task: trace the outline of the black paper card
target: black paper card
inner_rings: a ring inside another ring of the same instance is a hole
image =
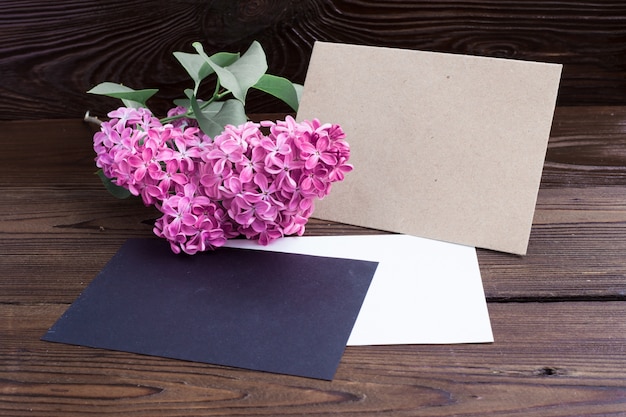
[[[166,241],[154,239],[129,239],[86,289],[44,336],[43,340],[271,372],[332,380],[376,268],[376,262],[250,250],[224,248],[192,256],[172,254]]]

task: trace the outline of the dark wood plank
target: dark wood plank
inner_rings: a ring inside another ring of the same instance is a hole
[[[160,88],[162,93],[150,103],[155,112],[162,114],[190,83],[170,53],[177,50],[190,50],[192,41],[202,41],[209,52],[221,50],[242,51],[255,39],[261,41],[267,52],[271,72],[300,82],[304,80],[312,46],[315,40],[352,43],[562,63],[564,68],[559,98],[559,105],[626,105],[626,4],[620,0],[593,2],[584,0],[552,1],[425,1],[321,0],[294,1],[192,0],[169,2],[150,0],[110,0],[106,2],[22,0],[6,0],[0,3],[0,119],[77,118],[88,109],[99,115],[105,115],[116,101],[84,94],[89,88],[101,81],[120,82],[135,88]],[[250,113],[286,111],[285,106],[262,95],[251,95]]]
[[[626,303],[566,303],[489,305],[496,343],[476,345],[348,347],[345,353],[335,379],[331,382],[284,376],[38,341],[40,337],[64,310],[67,305],[0,305],[0,360],[0,416],[71,416],[88,414],[138,416],[217,416],[234,415],[257,416],[319,416],[343,414],[365,416],[481,416],[485,415],[542,417],[551,416],[623,416],[626,399],[626,353],[623,348],[626,341]]]
[[[527,256],[521,257],[483,250],[478,251],[485,290],[491,300],[510,301],[527,297],[553,299],[572,297],[583,299],[605,298],[624,300],[626,296],[626,270],[623,257],[626,252],[626,190],[618,187],[600,187],[598,188],[542,189],[540,192]]]
[[[486,292],[492,300],[513,300],[530,295],[553,299],[564,297],[624,299],[626,295],[626,269],[623,264],[626,251],[626,159],[626,109],[613,107],[559,107],[555,113],[527,256],[519,257],[479,249],[479,258]]]
[[[0,220],[1,268],[8,279],[0,280],[0,300],[14,302],[71,302],[107,261],[126,238],[136,236],[151,236],[151,223],[158,215],[157,211],[145,207],[137,200],[115,200],[104,190],[94,172],[91,138],[93,129],[78,120],[52,120],[43,122],[20,121],[0,123],[0,138],[4,151],[0,155],[0,186],[5,197],[0,200]],[[527,256],[522,257],[479,249],[479,258],[487,297],[494,301],[569,298],[622,300],[626,293],[626,270],[623,259],[626,252],[626,167],[626,107],[572,108],[557,108]],[[361,233],[375,233],[375,231],[312,219],[306,231],[311,235]],[[28,154],[24,153],[24,143],[30,144]],[[61,289],[55,284],[61,281],[66,282]]]
[[[28,191],[4,189],[13,196],[10,201],[0,202],[0,268],[3,277],[0,281],[0,303],[68,303],[73,301],[116,252],[125,240],[132,237],[156,238],[152,232],[154,220],[161,215],[156,209],[145,207],[138,199],[116,200],[103,190],[92,191],[45,188],[32,188]],[[308,234],[359,234],[376,233],[376,231],[310,219]]]
[[[590,186],[614,186],[623,187],[626,183],[626,173],[624,169],[626,165],[626,107],[558,107],[555,112],[542,181],[542,188],[562,187],[573,188],[582,188]]]
[[[242,50],[255,38],[267,49],[271,72],[303,82],[313,41],[322,40],[564,63],[564,73],[558,100],[560,105],[626,105],[626,4],[622,1],[469,1],[275,0],[271,1],[187,0],[180,2],[117,0],[105,2],[11,0],[0,2],[0,120],[56,118],[52,121],[0,123],[0,275],[0,416],[65,416],[95,414],[142,416],[169,415],[323,416],[333,414],[413,416],[622,416],[626,409],[626,264],[626,107],[561,107],[556,110],[528,253],[525,258],[479,249],[480,265],[497,343],[480,345],[348,347],[333,383],[44,342],[38,340],[129,236],[151,236],[151,223],[157,213],[135,200],[117,201],[108,195],[93,174],[92,128],[78,120],[87,109],[104,116],[116,102],[84,94],[95,83],[109,79],[136,87],[161,87],[161,95],[150,104],[161,114],[188,84],[170,52],[187,49],[192,41],[201,40],[209,50]],[[313,219],[307,234],[376,233],[369,230]],[[256,94],[251,97],[250,112],[285,112],[285,108]]]
[[[138,200],[116,200],[103,191],[76,191],[47,188],[34,188],[27,191],[4,189],[13,199],[0,201],[0,267],[3,277],[0,281],[0,302],[71,302],[104,265],[128,237],[152,237],[152,221],[159,215],[154,209],[144,207]],[[622,204],[626,199],[626,192],[609,194],[603,189],[582,193],[575,190],[575,198],[585,201],[577,206],[567,205],[572,194],[542,191],[527,255],[523,257],[485,250],[477,250],[486,294],[489,300],[508,301],[532,299],[561,299],[565,298],[622,300],[626,291],[624,256],[626,252],[626,210]],[[307,235],[377,233],[369,230],[312,219],[307,227]],[[555,203],[541,202],[549,199]]]
[[[556,188],[619,187],[626,186],[626,107],[577,106],[573,107],[556,107],[541,185],[541,189]],[[0,139],[4,152],[0,153],[0,187],[49,185],[62,186],[67,183],[73,187],[93,189],[93,185],[98,183],[97,178],[89,175],[95,172],[92,138],[96,128],[81,121],[82,117],[77,119],[37,121],[25,120],[0,122]],[[282,118],[281,114],[262,114],[262,118],[273,120]],[[22,154],[24,158],[15,158]],[[40,168],[45,164],[45,171]],[[251,115],[258,120],[259,116]]]

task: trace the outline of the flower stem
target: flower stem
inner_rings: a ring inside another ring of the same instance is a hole
[[[85,114],[84,118],[84,122],[95,124],[99,126],[102,124],[102,121],[97,118],[98,117],[92,116],[91,116],[89,111],[88,110]]]

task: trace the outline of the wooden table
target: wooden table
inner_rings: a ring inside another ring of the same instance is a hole
[[[347,347],[334,381],[329,382],[45,342],[39,340],[128,237],[151,236],[151,221],[156,215],[137,200],[119,201],[109,196],[93,173],[92,128],[77,120],[20,121],[0,123],[0,245],[0,416],[67,416],[90,415],[155,416],[324,416],[338,414],[357,416],[626,416],[626,107],[560,107],[556,112],[528,253],[525,258],[481,249],[478,253],[495,339],[493,344],[468,345]],[[372,231],[314,220],[307,229],[309,234],[352,234]],[[410,320],[432,320],[428,317],[406,317]]]

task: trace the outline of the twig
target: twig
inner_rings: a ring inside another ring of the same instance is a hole
[[[84,119],[85,122],[95,124],[99,126],[102,124],[102,121],[97,118],[98,117],[92,116],[91,116],[89,111],[88,110],[85,114]]]

